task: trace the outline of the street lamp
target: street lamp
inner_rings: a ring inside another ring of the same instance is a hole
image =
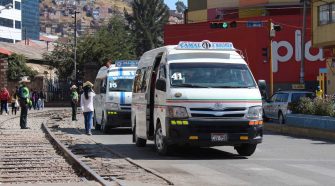
[[[76,66],[77,54],[77,14],[81,13],[77,11],[74,11],[73,15],[72,15],[74,18],[74,79],[75,83],[77,80],[77,76],[76,78],[77,72],[76,72],[77,70]]]
[[[7,4],[3,7],[5,8],[0,9],[0,14],[2,11],[3,10],[8,9],[12,9],[13,8],[13,4],[11,3]]]

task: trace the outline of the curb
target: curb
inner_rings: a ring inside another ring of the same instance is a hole
[[[305,137],[316,138],[327,140],[335,141],[335,132],[332,132],[324,130],[318,129],[308,128],[304,128],[300,127],[292,126],[285,124],[279,125],[281,124],[276,124],[266,123],[264,126],[265,130],[266,130],[283,134],[287,134],[292,135]]]

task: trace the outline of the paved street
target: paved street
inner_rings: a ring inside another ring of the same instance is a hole
[[[237,156],[236,151],[231,147],[221,147],[205,149],[187,149],[179,150],[174,156],[164,157],[157,155],[151,142],[144,148],[139,148],[132,144],[130,130],[122,130],[113,130],[109,135],[104,135],[96,131],[92,137],[95,141],[103,144],[125,155],[146,166],[155,170],[171,180],[178,185],[262,185],[266,186],[271,185],[334,185],[335,181],[335,143],[331,142],[285,136],[269,133],[265,134],[264,141],[257,149],[254,155],[248,158]]]

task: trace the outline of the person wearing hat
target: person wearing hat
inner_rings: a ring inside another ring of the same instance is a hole
[[[76,119],[77,113],[77,106],[79,98],[77,91],[77,87],[78,86],[74,85],[70,88],[71,92],[71,99],[72,115],[72,121],[77,121],[77,117]]]
[[[92,89],[93,88],[93,84],[90,82],[88,81],[83,84],[83,94],[81,94],[81,108],[83,112],[84,116],[86,133],[88,135],[92,135],[91,131],[92,125],[92,120],[94,108],[93,105],[93,99],[95,95],[96,95]]]
[[[29,129],[27,126],[27,119],[28,107],[31,102],[29,98],[29,90],[26,84],[30,82],[27,77],[25,77],[19,82],[20,84],[20,86],[18,91],[19,103],[21,108],[20,119],[20,125],[21,129]]]

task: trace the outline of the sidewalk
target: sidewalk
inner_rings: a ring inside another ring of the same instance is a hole
[[[291,135],[303,137],[313,138],[317,138],[319,139],[335,141],[335,132],[331,131],[324,130],[318,129],[301,127],[293,126],[289,124],[279,124],[272,122],[266,122],[268,123],[264,123],[264,126],[265,130],[274,132],[282,134],[286,134]]]

